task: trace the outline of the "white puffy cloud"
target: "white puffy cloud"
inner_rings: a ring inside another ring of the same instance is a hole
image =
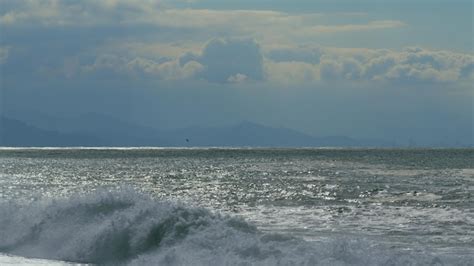
[[[472,62],[465,64],[461,67],[461,71],[460,74],[462,78],[466,78],[474,80],[474,61],[470,61]]]
[[[194,77],[203,70],[203,66],[195,61],[190,61],[183,65],[180,64],[178,60],[172,60],[161,62],[143,58],[137,58],[129,59],[115,55],[106,54],[98,56],[93,64],[83,66],[82,69],[83,74],[90,75],[103,79],[107,79],[111,76],[115,78],[128,78],[146,78],[168,80],[176,80],[189,79]]]
[[[288,74],[296,69],[303,73],[311,73],[317,70],[320,74],[310,75],[314,80],[337,81],[379,81],[402,82],[454,82],[467,79],[472,79],[474,56],[468,54],[445,51],[436,51],[419,48],[407,48],[402,51],[384,50],[322,48],[318,47],[319,62],[315,60],[309,60],[311,53],[295,54],[298,56],[290,56],[289,52],[285,53],[288,64],[282,64],[281,57],[273,62],[280,63],[280,68],[270,67],[268,71],[274,71],[280,75],[299,77],[299,82],[308,82],[308,75],[300,75]],[[269,58],[275,58],[271,51]],[[301,49],[295,48],[300,53]],[[268,74],[274,77],[275,74]]]
[[[230,76],[227,80],[228,82],[233,83],[240,83],[244,82],[249,79],[248,78],[247,76],[243,74],[237,73],[237,74]]]
[[[7,38],[0,41],[0,63],[9,64],[9,73],[25,73],[31,69],[44,69],[64,68],[56,71],[68,77],[86,75],[104,76],[117,75],[128,78],[145,78],[172,80],[187,79],[199,79],[217,83],[239,83],[251,81],[268,81],[286,83],[308,83],[322,81],[341,81],[434,82],[454,82],[474,79],[474,64],[472,54],[429,50],[415,47],[399,51],[383,49],[360,49],[324,47],[312,44],[314,39],[322,34],[369,31],[405,27],[405,22],[394,20],[368,20],[365,14],[336,14],[345,18],[357,15],[358,24],[346,19],[346,23],[331,24],[321,18],[335,15],[312,13],[302,14],[263,10],[234,10],[178,9],[172,6],[171,1],[137,0],[81,0],[62,1],[56,0],[27,0],[9,1],[2,1],[0,13],[0,24]],[[34,32],[36,28],[55,29],[45,34],[38,33],[34,38],[45,38],[44,45],[35,46],[32,41],[19,38],[22,28],[16,33],[15,26],[26,26],[25,37]],[[76,37],[75,30],[83,26],[78,43],[67,41]],[[23,43],[9,43],[10,37]],[[29,58],[33,58],[29,64],[21,63]],[[199,37],[186,35],[201,32]],[[51,38],[47,36],[60,36],[60,38]],[[60,35],[67,33],[70,38]],[[88,30],[99,28],[96,32]]]
[[[127,63],[127,70],[131,71],[135,74],[144,75],[148,75],[159,79],[168,80],[176,80],[189,79],[195,77],[197,73],[201,72],[203,69],[202,65],[195,61],[190,61],[181,66],[177,60],[167,61],[162,63],[158,63],[154,61],[146,59],[141,58],[137,58]]]
[[[333,80],[347,79],[350,80],[358,79],[361,77],[363,70],[361,63],[353,58],[340,58],[339,60],[335,60],[327,59],[323,57],[320,64],[320,76],[322,79]]]
[[[103,54],[97,57],[93,63],[82,67],[83,72],[90,75],[92,74],[98,77],[108,77],[111,75],[125,75],[129,77],[143,77],[167,80],[193,79],[203,79],[210,82],[223,83],[239,83],[252,80],[259,81],[264,79],[263,60],[263,56],[260,50],[260,46],[252,39],[213,39],[203,46],[202,51],[197,54],[190,52],[185,53],[180,56],[173,58],[162,58],[162,60],[140,57],[130,58],[113,54]]]
[[[348,81],[353,82],[401,82],[409,84],[416,84],[420,82],[447,82],[470,81],[474,80],[474,55],[444,51],[436,51],[419,48],[407,48],[402,51],[396,51],[384,49],[346,49],[318,47],[312,48],[300,47],[280,49],[263,54],[259,44],[253,39],[233,39],[212,39],[204,45],[200,51],[189,51],[173,57],[135,56],[125,55],[121,53],[104,53],[97,56],[93,62],[77,67],[79,60],[65,60],[65,64],[59,67],[63,70],[57,71],[69,76],[74,76],[73,72],[80,69],[83,74],[105,79],[112,76],[118,78],[141,78],[165,80],[199,79],[214,83],[240,83],[252,81],[269,82],[282,85],[287,84],[307,84],[321,81],[330,82]]]
[[[473,55],[452,52],[448,51],[437,51],[427,50],[419,48],[408,48],[400,52],[392,52],[382,56],[373,58],[364,65],[365,69],[365,77],[369,79],[386,78],[384,79],[399,80],[431,81],[452,82],[466,78],[462,73],[463,69],[474,61]],[[374,75],[374,70],[377,70],[381,73]]]

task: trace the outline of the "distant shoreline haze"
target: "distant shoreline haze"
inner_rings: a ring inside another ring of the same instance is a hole
[[[9,147],[149,147],[281,147],[473,147],[473,144],[456,142],[423,144],[418,144],[412,140],[407,143],[399,141],[390,141],[382,139],[358,139],[347,136],[333,136],[317,137],[286,128],[278,128],[266,126],[246,121],[234,125],[223,127],[191,127],[169,130],[160,130],[149,127],[141,126],[96,114],[89,114],[76,120],[69,120],[65,123],[58,120],[54,124],[56,128],[41,127],[18,119],[2,116],[0,126],[0,146]]]

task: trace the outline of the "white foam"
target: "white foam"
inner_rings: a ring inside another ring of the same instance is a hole
[[[400,265],[408,263],[421,265],[437,263],[452,264],[468,264],[474,261],[473,256],[447,256],[440,254],[435,255],[426,250],[392,250],[379,243],[362,238],[356,238],[349,235],[332,236],[325,240],[310,242],[282,234],[274,234],[264,233],[242,219],[214,214],[204,209],[184,206],[164,201],[157,201],[128,189],[117,192],[99,191],[84,195],[78,195],[65,199],[43,200],[24,205],[8,202],[0,202],[0,251],[19,256],[57,260],[53,261],[38,260],[38,264],[43,263],[54,265],[61,265],[62,261],[74,261],[88,263],[114,263],[138,265],[311,265],[376,265],[389,264]],[[27,265],[36,261],[18,257],[3,256],[5,264],[18,262]]]
[[[38,259],[27,258],[18,256],[15,256],[7,254],[1,254],[0,252],[0,265],[5,265],[26,266],[42,265],[55,266],[80,265],[88,265],[86,264],[80,264],[61,261],[54,260]]]

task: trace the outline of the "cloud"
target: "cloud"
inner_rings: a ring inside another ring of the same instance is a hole
[[[148,74],[156,74],[160,79],[167,80],[180,80],[191,79],[195,77],[203,71],[204,67],[198,62],[194,61],[190,61],[183,65],[180,65],[178,61],[174,60],[159,64],[152,64],[145,62],[145,64],[137,60],[136,60],[129,63],[130,66],[138,66],[140,70]]]
[[[36,1],[26,0],[10,1],[6,0],[3,10],[0,14],[0,25],[7,27],[25,26],[34,27],[104,27],[119,28],[130,27],[170,29],[178,29],[182,32],[191,31],[216,36],[250,36],[266,43],[283,42],[297,43],[302,40],[307,40],[322,34],[333,34],[397,28],[405,26],[405,22],[392,20],[363,21],[359,24],[327,24],[327,18],[361,17],[361,14],[347,13],[332,13],[328,14],[316,13],[299,14],[268,10],[223,10],[178,8],[172,7],[172,1],[134,0],[129,1],[121,0],[113,0],[97,1],[93,0],[73,1],[62,1],[52,0]]]
[[[466,64],[461,67],[461,72],[460,74],[462,78],[466,78],[474,80],[474,60]]]
[[[362,72],[362,65],[358,61],[353,58],[341,58],[340,60],[336,60],[326,59],[324,56],[320,64],[320,77],[325,80],[339,80],[344,79],[351,80],[360,79]]]
[[[135,78],[144,79],[169,80],[180,80],[189,79],[194,77],[203,70],[203,66],[199,63],[195,61],[189,61],[182,65],[177,59],[170,60],[166,60],[162,62],[144,58],[137,58],[129,59],[115,55],[106,54],[98,56],[93,64],[84,66],[82,68],[82,74],[100,79],[106,79],[110,78],[121,79],[126,78],[131,79]]]
[[[237,74],[230,76],[227,80],[228,82],[233,83],[240,83],[244,82],[249,79],[248,78],[247,76],[243,74],[237,73]]]
[[[368,62],[364,64],[365,72],[365,78],[370,79],[380,79],[397,80],[401,81],[405,80],[439,82],[454,82],[466,78],[462,73],[463,69],[473,62],[474,58],[472,55],[452,52],[448,51],[433,51],[418,47],[416,48],[408,48],[401,52],[391,52],[382,56],[371,58]],[[374,73],[375,68],[380,73]]]
[[[112,0],[96,1],[92,0],[70,1],[46,0],[37,1],[33,0],[21,0],[9,1],[7,0],[2,2],[4,8],[4,12],[0,14],[0,23],[6,25],[11,25],[15,24],[26,25],[59,26],[95,25],[122,22],[138,17],[142,14],[146,14],[151,10],[159,10],[162,6],[162,1],[145,0],[141,1],[133,0]]]
[[[318,64],[323,53],[321,47],[313,47],[298,46],[294,47],[288,47],[272,49],[265,55],[270,59],[276,62],[290,62],[295,61],[300,62],[304,62],[312,64]]]
[[[305,13],[290,13],[266,10],[234,10],[180,9],[173,7],[171,1],[135,0],[74,1],[40,0],[2,1],[0,21],[4,38],[0,42],[0,61],[3,65],[4,75],[13,78],[29,75],[51,75],[80,78],[93,77],[97,79],[114,77],[118,79],[199,80],[222,84],[255,81],[288,84],[345,81],[358,82],[455,82],[474,79],[473,55],[446,51],[435,51],[413,46],[404,50],[333,48],[311,44],[321,35],[385,30],[407,26],[404,22],[396,20],[369,20],[364,14],[338,14],[346,23],[327,23],[334,20],[335,14]],[[357,20],[347,20],[356,15]]]
[[[318,47],[319,62],[313,59],[309,60],[311,53],[306,53],[306,57],[302,56],[300,48],[296,48],[296,56],[289,52],[284,53],[285,57],[281,56],[274,60],[272,67],[268,68],[269,72],[275,71],[276,75],[270,72],[269,76],[283,75],[296,78],[295,82],[309,82],[308,77],[313,77],[313,82],[318,80],[331,81],[379,81],[412,83],[423,82],[455,82],[473,78],[473,69],[474,55],[445,51],[437,51],[429,50],[418,47],[411,47],[401,51],[396,51],[384,49],[350,49],[324,48]],[[318,70],[319,74],[307,75],[296,75],[292,72],[296,67],[299,73],[313,73]],[[269,51],[269,59],[275,58],[274,53]],[[287,64],[282,64],[282,58],[288,59]],[[279,67],[275,67],[275,63],[279,63]]]
[[[245,79],[258,80],[263,80],[264,76],[263,65],[263,56],[260,50],[260,46],[252,39],[214,39],[207,43],[197,61],[203,65],[205,69],[202,73],[202,77],[207,80],[213,82],[220,82],[235,81],[237,77],[240,82],[245,75]]]
[[[263,56],[260,50],[260,46],[252,39],[211,39],[203,48],[199,54],[188,52],[174,58],[161,58],[161,60],[141,57],[130,58],[115,54],[102,54],[98,56],[93,63],[82,67],[83,74],[92,75],[98,79],[109,78],[113,76],[123,76],[131,78],[150,78],[166,80],[201,79],[216,83],[240,83],[246,81],[260,81],[264,79],[263,60]]]
[[[10,47],[4,47],[0,46],[0,64],[2,64],[6,62],[8,58],[9,54],[9,51]]]
[[[383,20],[379,21],[371,21],[366,24],[355,24],[333,25],[319,25],[307,28],[302,31],[309,34],[314,33],[330,33],[347,32],[364,31],[386,29],[403,27],[407,25],[403,22],[394,20]]]
[[[44,78],[53,75],[62,75],[67,77],[102,79],[133,80],[141,79],[154,80],[202,80],[213,83],[243,83],[251,81],[270,82],[277,85],[308,84],[320,82],[386,82],[410,84],[417,84],[421,82],[451,82],[472,81],[474,77],[474,56],[462,53],[429,50],[418,47],[399,51],[383,49],[347,49],[316,46],[312,48],[307,46],[279,48],[263,53],[261,46],[252,38],[218,38],[209,40],[200,50],[186,51],[181,48],[182,53],[175,56],[139,55],[132,52],[124,53],[121,49],[99,54],[90,60],[88,55],[65,56],[62,61],[54,60],[49,62],[41,57],[37,66],[31,64],[30,68],[36,67],[36,75],[45,75]],[[26,55],[22,57],[9,57],[9,49],[1,48],[0,53],[5,70],[12,70],[25,64],[16,60],[26,60]],[[23,76],[30,69],[24,69]],[[7,76],[15,77],[10,72]]]

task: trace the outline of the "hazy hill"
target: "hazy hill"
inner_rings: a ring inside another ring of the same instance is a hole
[[[48,120],[49,124],[54,125],[54,129],[46,128],[41,128],[41,124],[33,126],[22,121],[3,117],[0,127],[0,145],[5,146],[238,146],[261,147],[316,147],[323,146],[346,147],[369,146],[391,146],[388,142],[373,140],[366,140],[362,141],[343,136],[315,137],[291,129],[270,127],[250,122],[243,122],[234,126],[209,128],[205,127],[190,127],[173,130],[158,130],[150,127],[140,126],[111,117],[99,114],[92,113],[69,119]],[[43,123],[43,127],[48,126]]]
[[[244,122],[233,126],[216,128],[194,127],[190,127],[172,131],[170,136],[175,144],[182,140],[189,139],[188,145],[193,146],[253,146],[266,147],[270,146],[285,147],[331,146],[360,146],[360,143],[353,139],[345,137],[337,137],[317,138],[291,129],[270,127],[250,122]]]
[[[71,134],[48,130],[41,129],[27,124],[21,121],[4,117],[0,117],[0,145],[3,146],[94,146],[102,142],[99,138],[92,136],[77,134]]]

